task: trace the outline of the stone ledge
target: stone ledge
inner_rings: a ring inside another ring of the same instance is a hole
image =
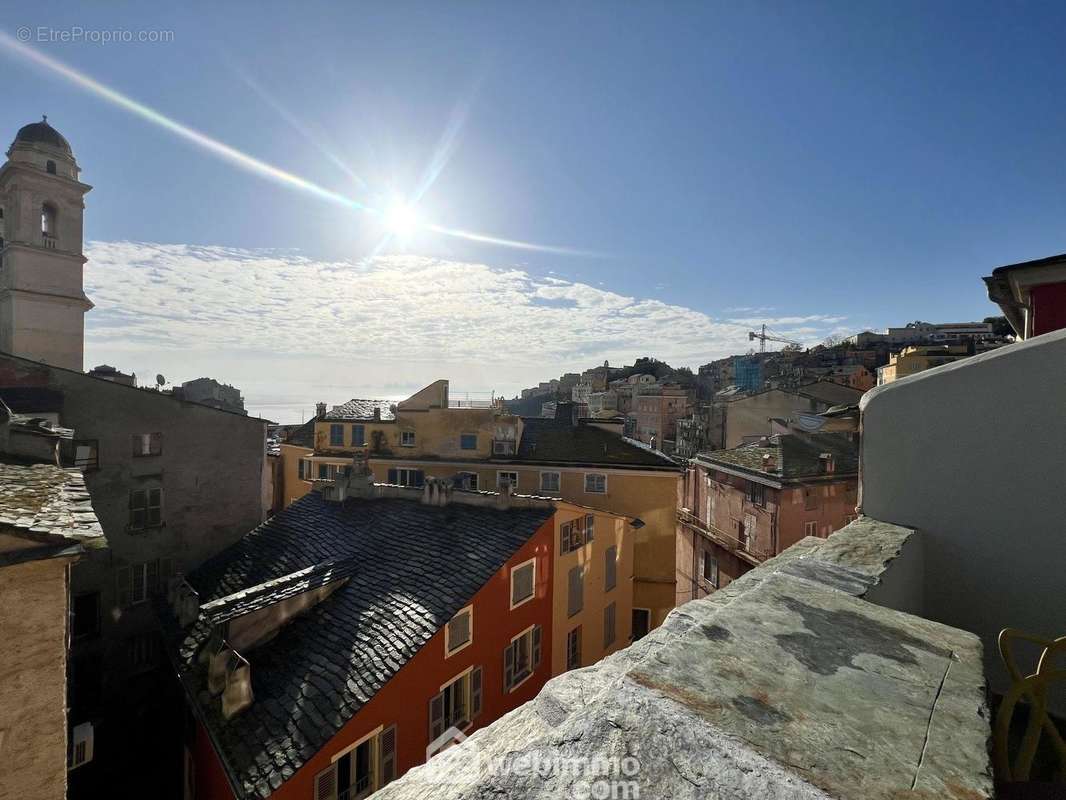
[[[492,774],[483,764],[509,757],[588,759],[636,757],[641,771],[631,779],[642,798],[837,798],[855,800],[946,797],[967,800],[992,797],[980,642],[971,634],[860,599],[880,579],[915,531],[862,519],[826,540],[808,538],[711,596],[677,608],[657,631],[596,665],[555,678],[530,702],[381,790],[380,798],[589,797],[589,775],[565,769],[549,775]]]

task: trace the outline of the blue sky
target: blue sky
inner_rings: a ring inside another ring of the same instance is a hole
[[[247,172],[1,48],[8,135],[43,112],[70,139],[93,191],[88,198],[86,238],[99,243],[86,275],[98,307],[88,316],[87,358],[188,378],[210,373],[241,386],[253,407],[292,410],[320,398],[335,403],[360,393],[401,394],[446,372],[463,388],[506,392],[582,365],[652,354],[692,365],[749,347],[743,331],[762,319],[806,342],[840,332],[922,319],[953,322],[992,314],[979,277],[998,265],[1062,252],[1065,208],[1066,53],[1061,46],[1066,5],[1029,3],[496,3],[361,4],[101,4],[90,11],[39,2],[5,15],[4,32],[28,26],[36,49],[213,138],[332,191],[378,208],[415,195],[437,153],[440,170],[415,208],[422,223],[588,252],[581,255],[493,246],[423,230],[381,248],[382,220]],[[173,42],[146,44],[37,41],[39,29],[75,28],[173,31]],[[411,292],[412,263],[452,301],[438,305],[432,295],[398,319],[389,306]],[[300,350],[274,330],[286,300],[299,290],[303,315],[289,327],[306,335]],[[208,279],[226,269],[262,276],[239,292]],[[161,297],[168,312],[135,327],[139,312]],[[371,309],[360,295],[370,272],[382,284]],[[300,365],[265,379],[277,363]],[[557,333],[568,345],[544,347]]]

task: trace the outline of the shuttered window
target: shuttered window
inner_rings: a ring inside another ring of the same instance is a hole
[[[592,542],[594,539],[594,529],[595,519],[593,515],[590,514],[585,516],[585,543]]]
[[[511,573],[511,610],[534,597],[535,577],[535,560],[531,560],[512,568]]]
[[[143,602],[149,597],[165,590],[173,569],[172,559],[158,559],[147,562],[120,567],[116,571],[116,595],[118,608],[126,608]]]
[[[454,679],[429,700],[429,739],[432,744],[451,727],[463,731],[480,714],[482,706],[482,668],[478,666]]]
[[[131,436],[132,444],[132,456],[137,457],[156,456],[161,454],[162,435],[159,431],[154,433],[135,434]]]
[[[330,447],[342,447],[344,444],[344,426],[340,424],[331,424],[330,429]]]
[[[604,647],[607,648],[615,642],[616,636],[616,603],[612,602],[604,608]]]
[[[568,616],[573,616],[578,613],[583,609],[583,569],[582,565],[578,565],[570,569],[568,576]]]
[[[155,527],[162,524],[161,514],[162,498],[162,488],[157,488],[131,490],[129,499],[130,519],[129,526],[131,530],[139,530],[149,527]]]
[[[520,634],[504,650],[504,692],[510,692],[527,677],[539,667],[541,658],[541,645],[542,629],[539,624]]]
[[[609,591],[615,588],[617,584],[617,546],[612,545],[605,552],[605,591]]]
[[[451,655],[466,647],[472,640],[472,607],[468,606],[455,615],[449,622],[446,628],[445,642],[446,656]]]
[[[396,726],[392,725],[384,730],[379,734],[379,782],[375,788],[380,788],[395,779],[396,775]]]
[[[575,669],[581,667],[581,626],[578,626],[568,633],[567,640],[567,657],[566,666],[567,670]]]

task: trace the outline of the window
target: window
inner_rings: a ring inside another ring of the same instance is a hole
[[[56,174],[56,163],[52,160],[47,160],[46,165],[46,172],[49,174]]]
[[[386,728],[379,728],[341,753],[333,757],[333,764],[314,777],[314,800],[357,800],[366,797],[396,778],[396,725]]]
[[[98,591],[74,596],[72,603],[72,613],[71,634],[76,639],[89,637],[97,635],[100,629],[100,595]]]
[[[128,666],[135,671],[143,671],[152,667],[157,663],[159,650],[158,641],[155,635],[151,633],[133,635],[126,640],[127,660]]]
[[[646,636],[650,628],[650,610],[643,608],[634,608],[632,611],[632,636],[633,642]]]
[[[805,510],[815,510],[819,507],[818,487],[804,489]]]
[[[314,471],[312,462],[305,459],[299,459],[298,464],[298,479],[309,481],[313,480]]]
[[[501,439],[493,441],[493,455],[513,455],[515,451],[515,441],[512,439]]]
[[[132,435],[132,456],[137,457],[156,456],[161,455],[162,433],[154,433],[136,434]]]
[[[544,493],[558,494],[560,492],[561,476],[559,472],[554,471],[540,472],[540,490]]]
[[[765,485],[753,481],[749,481],[749,486],[748,497],[750,502],[756,506],[765,507],[766,503],[765,494]]]
[[[326,480],[328,475],[328,465],[324,463],[318,463],[318,479],[322,480]]]
[[[468,646],[472,640],[472,606],[468,606],[456,614],[448,623],[445,630],[445,651],[446,657],[453,655]]]
[[[533,598],[535,589],[535,559],[531,559],[512,568],[510,575],[511,585],[511,601],[510,608],[513,609],[523,604]]]
[[[42,235],[47,238],[54,238],[56,235],[56,219],[57,213],[55,207],[48,203],[42,205],[41,216],[41,227]]]
[[[512,489],[518,489],[518,473],[513,471],[497,471],[497,488],[502,489],[505,483],[509,483]]]
[[[168,559],[160,559],[121,567],[116,570],[116,590],[118,605],[122,609],[144,602],[150,596],[158,593],[168,583],[172,570],[172,561]]]
[[[138,530],[150,527],[159,527],[162,523],[161,515],[162,493],[162,488],[150,488],[131,491],[129,503],[130,513],[130,521],[129,526],[131,530]]]
[[[462,472],[457,474],[457,485],[464,490],[477,491],[479,487],[479,477],[477,473],[471,472]]]
[[[404,447],[415,447],[415,431],[400,431],[400,445]]]
[[[617,581],[617,547],[612,544],[605,552],[605,591],[609,591],[615,588]]]
[[[583,565],[579,564],[569,570],[568,577],[568,616],[573,616],[578,613],[583,609]]]
[[[482,702],[482,668],[478,666],[468,670],[442,687],[440,692],[432,697],[429,702],[429,731],[430,743],[434,742],[452,726],[462,731],[480,714]]]
[[[98,452],[98,440],[94,439],[83,439],[72,441],[73,455],[73,466],[85,470],[95,469],[99,467]]]
[[[607,480],[605,474],[599,473],[585,473],[585,492],[590,493],[605,494]]]
[[[504,652],[504,687],[506,693],[514,690],[540,666],[542,629],[540,625],[534,625],[513,639]]]
[[[567,652],[566,669],[569,670],[581,667],[581,626],[579,625],[569,632],[567,638]]]
[[[595,517],[591,514],[585,515],[585,538],[586,542],[592,542],[594,538]]]
[[[365,446],[366,442],[365,437],[365,426],[361,424],[356,424],[351,426],[350,437],[351,446],[356,447]]]
[[[815,536],[817,532],[817,522],[813,521],[804,523],[804,532],[805,536]]]
[[[616,639],[616,603],[612,602],[604,608],[604,648],[608,647],[614,643]]]
[[[565,554],[580,548],[586,544],[593,541],[594,533],[594,516],[590,514],[560,524],[560,554]]]
[[[422,470],[407,468],[390,468],[388,471],[388,483],[402,486],[413,487],[421,487],[424,483],[424,474]]]
[[[477,450],[477,434],[461,434],[460,439],[460,448],[463,450]]]
[[[344,426],[340,424],[330,424],[330,447],[342,447],[344,443]]]
[[[704,551],[701,566],[701,576],[704,581],[712,587],[718,588],[718,563],[716,558],[712,555],[710,551]]]

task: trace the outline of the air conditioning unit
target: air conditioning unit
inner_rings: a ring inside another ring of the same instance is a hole
[[[513,455],[515,451],[515,442],[512,440],[495,440],[493,444],[493,451],[494,455]]]
[[[93,757],[93,740],[94,734],[92,722],[86,722],[74,726],[72,733],[72,743],[70,763],[70,769],[74,769],[91,761]]]

